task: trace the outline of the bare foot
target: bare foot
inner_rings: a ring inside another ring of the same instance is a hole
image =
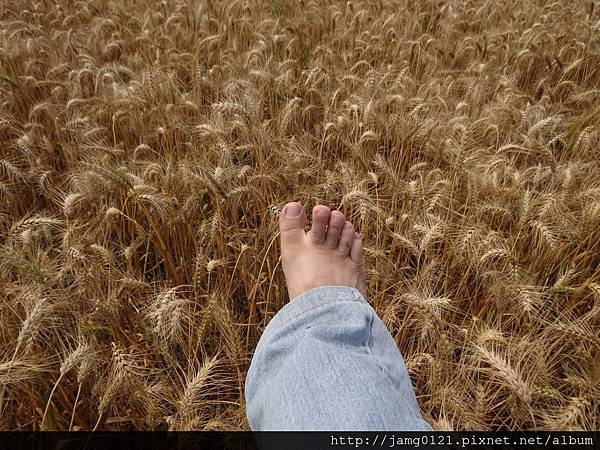
[[[358,289],[366,300],[365,270],[363,256],[362,239],[351,224],[339,210],[332,211],[324,205],[318,205],[313,208],[313,220],[312,229],[308,232],[303,231],[306,224],[306,212],[298,202],[292,202],[285,205],[280,215],[282,265],[286,280],[290,299],[293,299],[311,289],[322,286],[346,286]]]

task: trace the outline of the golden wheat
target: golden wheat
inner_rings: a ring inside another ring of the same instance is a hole
[[[600,13],[593,2],[441,1],[254,0],[229,2],[168,0],[26,3],[8,0],[0,8],[0,426],[3,430],[173,429],[247,430],[243,390],[249,360],[264,327],[287,299],[277,246],[277,214],[287,200],[298,199],[309,209],[317,201],[342,210],[364,236],[370,299],[402,350],[426,420],[439,430],[516,429],[596,429],[600,426],[599,315],[600,283]]]

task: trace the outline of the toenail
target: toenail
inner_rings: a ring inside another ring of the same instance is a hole
[[[328,210],[325,208],[318,208],[316,212],[318,215],[322,216],[326,216],[328,214]]]
[[[288,205],[287,205],[284,212],[286,217],[291,218],[299,216],[301,213],[301,206],[297,203],[293,203]]]

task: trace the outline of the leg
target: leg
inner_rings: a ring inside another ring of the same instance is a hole
[[[420,416],[419,407],[403,359],[393,339],[375,312],[367,303],[361,239],[341,213],[318,205],[313,211],[313,226],[310,232],[303,231],[306,221],[304,210],[296,203],[289,203],[284,209],[280,220],[281,230],[282,261],[291,300],[271,321],[265,330],[256,349],[246,381],[247,414],[251,428],[256,431],[275,430],[432,430]]]

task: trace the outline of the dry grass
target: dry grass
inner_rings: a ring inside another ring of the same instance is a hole
[[[276,213],[287,200],[298,199],[310,208],[316,201],[341,208],[365,237],[370,300],[391,331],[406,359],[425,417],[436,429],[599,429],[600,391],[600,7],[589,1],[382,0],[378,1],[224,1],[204,0],[49,2],[0,2],[0,429],[246,429],[242,388],[250,357],[265,324],[287,300],[278,254]]]

